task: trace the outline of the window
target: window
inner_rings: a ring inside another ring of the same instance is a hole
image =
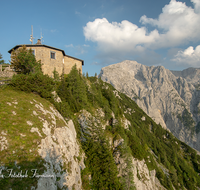
[[[30,49],[32,50],[32,54],[35,55],[35,50],[34,49]]]
[[[50,52],[50,55],[51,59],[55,59],[55,52]]]

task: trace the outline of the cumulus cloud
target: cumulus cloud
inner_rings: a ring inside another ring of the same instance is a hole
[[[192,1],[195,5],[195,11],[196,13],[200,13],[200,1],[198,0],[191,0],[191,3]]]
[[[190,0],[194,4],[194,8],[188,7],[185,3],[176,1],[177,0],[171,0],[169,4],[165,5],[162,10],[162,12],[157,19],[149,18],[144,14],[140,19],[140,23],[144,26],[140,27],[124,19],[121,23],[115,22],[110,22],[105,18],[98,18],[91,22],[88,22],[83,29],[84,35],[87,40],[97,43],[97,47],[98,51],[102,54],[108,54],[118,56],[131,55],[129,54],[136,55],[141,54],[148,49],[151,50],[155,50],[161,48],[169,48],[174,47],[191,42],[195,42],[200,40],[200,0]],[[148,32],[148,25],[155,28],[152,31]]]
[[[174,56],[175,57],[171,60],[177,62],[179,64],[183,64],[188,66],[199,67],[200,65],[200,45],[198,45],[195,49],[191,46],[190,46],[186,49],[183,51],[182,50],[178,51],[178,53]]]
[[[162,12],[159,16],[158,19],[147,18],[145,15],[141,17],[140,22],[143,24],[149,24],[156,27],[161,31],[159,34],[159,38],[152,44],[155,48],[166,47],[172,47],[183,44],[183,43],[187,42],[194,41],[197,39],[199,40],[200,24],[199,26],[200,20],[200,1],[198,0],[191,0],[194,4],[194,9],[190,7],[186,6],[186,4],[181,2],[177,2],[176,0],[171,0],[169,4],[164,6],[163,10],[162,8]]]
[[[110,51],[128,52],[133,51],[143,51],[143,45],[145,44],[152,43],[159,35],[157,30],[155,30],[148,34],[146,28],[144,27],[139,28],[138,26],[126,20],[125,20],[120,23],[115,22],[109,23],[107,19],[103,18],[104,19],[96,19],[92,22],[88,22],[86,26],[84,28],[84,34],[86,39],[98,43],[98,46],[99,50],[107,52]]]

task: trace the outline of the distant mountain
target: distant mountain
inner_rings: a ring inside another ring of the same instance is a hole
[[[193,84],[199,84],[200,82],[200,68],[194,68],[190,67],[190,68],[185,69],[182,71],[175,71],[171,70],[172,73],[177,77],[181,77],[187,80],[187,82],[189,82]]]
[[[139,107],[143,109],[148,115],[154,119],[156,123],[160,123],[163,128],[167,128],[169,130],[179,139],[185,142],[190,146],[200,151],[200,87],[199,83],[200,79],[200,69],[190,68],[180,71],[171,71],[161,66],[153,66],[149,67],[138,63],[135,61],[129,61],[128,60],[102,68],[99,77],[103,80],[113,85],[118,90],[126,94],[137,103]]]

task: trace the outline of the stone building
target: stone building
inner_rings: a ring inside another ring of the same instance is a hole
[[[37,61],[40,60],[41,60],[42,66],[42,70],[44,74],[48,74],[51,78],[53,75],[54,68],[59,74],[60,76],[64,71],[64,74],[68,74],[73,66],[76,64],[77,69],[81,71],[82,74],[82,66],[84,65],[84,61],[80,59],[70,56],[65,54],[64,50],[42,44],[40,40],[37,40],[39,41],[35,44],[31,44],[25,45],[27,48],[32,49],[33,53],[34,54]],[[16,46],[9,50],[8,52],[11,54],[13,50],[17,50],[19,48],[23,46],[24,45],[16,45]]]

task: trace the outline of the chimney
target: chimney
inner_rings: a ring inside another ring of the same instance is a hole
[[[39,39],[38,39],[36,44],[39,45],[41,44],[41,40]]]

